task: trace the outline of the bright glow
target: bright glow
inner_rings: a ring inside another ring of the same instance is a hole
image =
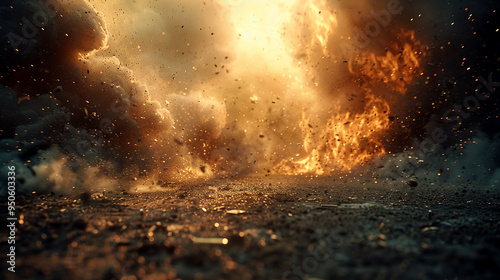
[[[402,31],[391,35],[386,52],[369,48],[353,52],[344,64],[339,45],[349,34],[353,35],[357,17],[349,17],[353,12],[342,3],[327,0],[289,1],[179,1],[128,2],[127,6],[111,1],[98,1],[93,5],[104,14],[109,33],[109,47],[95,55],[113,55],[133,71],[138,80],[146,84],[152,99],[164,106],[157,113],[173,120],[172,130],[157,133],[165,136],[163,149],[176,149],[176,166],[171,169],[179,177],[211,176],[218,173],[273,172],[283,174],[325,174],[348,171],[371,161],[385,152],[381,139],[388,130],[391,101],[390,94],[405,94],[416,77],[426,50],[419,42],[412,31]],[[369,13],[371,7],[359,5],[359,9]],[[386,28],[385,33],[394,32]]]

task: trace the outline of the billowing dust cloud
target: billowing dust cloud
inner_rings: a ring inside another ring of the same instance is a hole
[[[320,0],[298,1],[92,1],[34,1],[16,1],[2,9],[2,42],[9,55],[2,57],[2,113],[11,117],[2,124],[1,156],[3,162],[17,164],[25,188],[65,190],[71,188],[101,190],[138,185],[160,185],[164,182],[222,175],[251,174],[335,174],[350,171],[371,162],[385,153],[390,141],[392,106],[420,79],[422,62],[429,52],[411,29],[397,23],[396,16],[403,9],[398,1],[375,4],[370,1],[343,2]],[[379,25],[363,29],[374,34],[368,36],[359,30],[374,20],[373,11],[382,12]],[[29,28],[29,36],[20,35]],[[30,27],[22,18],[34,23]]]

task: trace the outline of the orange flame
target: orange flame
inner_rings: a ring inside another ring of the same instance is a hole
[[[326,0],[322,0],[318,1],[310,0],[307,5],[306,13],[313,25],[310,31],[314,33],[315,35],[312,40],[311,45],[315,45],[315,40],[317,40],[321,46],[324,55],[326,56],[328,53],[327,49],[330,35],[338,25],[336,16],[334,15],[333,11],[329,9],[328,4]]]
[[[405,94],[417,75],[422,57],[426,56],[427,50],[416,38],[413,31],[403,32],[397,37],[401,42],[396,42],[390,50],[386,50],[386,55],[378,56],[374,52],[365,51],[351,57],[349,61],[349,72],[358,80],[366,81],[360,89],[364,94],[366,102],[362,112],[357,114],[349,112],[337,114],[331,117],[326,125],[320,133],[319,137],[315,137],[315,131],[305,113],[300,124],[303,134],[303,149],[307,156],[298,160],[291,158],[280,162],[275,169],[275,173],[294,174],[314,174],[319,175],[349,171],[356,167],[369,163],[375,158],[386,153],[381,141],[389,127],[389,116],[390,106],[388,101],[374,94],[368,85],[377,86],[381,84],[385,87],[400,94]]]
[[[306,158],[300,160],[294,161],[294,159],[284,160],[276,166],[276,173],[293,174],[302,174],[311,173],[319,175],[348,171],[355,167],[370,162],[373,158],[383,154],[385,152],[379,139],[387,129],[389,125],[389,117],[388,119],[389,105],[385,101],[370,94],[367,94],[367,101],[364,112],[360,114],[353,114],[349,113],[342,114],[338,114],[330,118],[324,129],[318,137],[314,137],[315,132],[314,128],[309,122],[308,118],[305,113],[300,124],[303,132],[303,146],[306,153],[308,154]]]
[[[385,55],[378,56],[374,53],[362,52],[356,55],[351,56],[348,64],[350,73],[355,75],[368,82],[378,84],[382,83],[384,86],[393,91],[401,94],[405,94],[415,77],[420,67],[420,63],[421,57],[426,56],[428,48],[422,45],[415,37],[414,31],[402,31],[398,36],[399,42],[394,43],[391,48],[387,48]]]

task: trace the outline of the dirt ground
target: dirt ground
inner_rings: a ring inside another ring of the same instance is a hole
[[[83,193],[76,197],[54,194],[17,194],[19,223],[17,234],[16,274],[2,268],[2,279],[296,279],[460,279],[500,279],[500,197],[498,188],[477,187],[470,183],[459,186],[420,183],[416,188],[403,183],[376,182],[372,179],[350,180],[331,177],[316,178],[271,176],[267,177],[235,178],[218,179],[203,183],[163,184],[162,191],[143,193],[128,191],[100,194]],[[1,252],[7,252],[6,235],[2,234]]]

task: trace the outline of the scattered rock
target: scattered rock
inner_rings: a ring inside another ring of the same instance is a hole
[[[417,179],[416,178],[412,178],[407,181],[408,186],[413,187],[417,187],[418,185]]]

